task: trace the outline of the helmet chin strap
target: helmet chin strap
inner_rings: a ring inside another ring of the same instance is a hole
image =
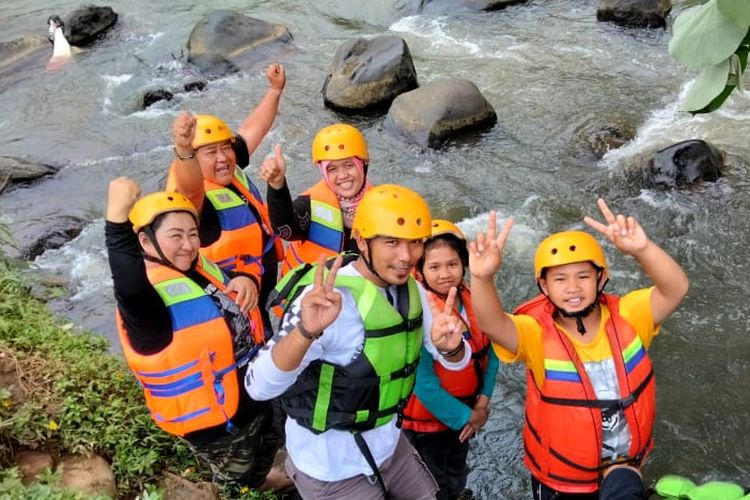
[[[608,280],[603,283],[601,287],[597,289],[597,293],[595,299],[587,307],[580,311],[574,312],[566,311],[553,303],[557,312],[562,316],[568,318],[575,318],[577,330],[579,334],[584,335],[587,333],[583,320],[585,318],[595,310],[599,302],[599,299],[608,281]],[[601,278],[602,270],[597,270],[597,282]]]
[[[181,273],[184,271],[179,270],[164,254],[158,243],[154,232],[152,226],[147,226],[143,230],[151,241],[159,256],[158,258],[148,255],[144,252],[143,253],[144,259],[163,265]],[[197,261],[197,257],[191,264],[192,269]]]
[[[372,273],[379,279],[384,282],[389,286],[392,284],[376,271],[370,259],[364,255],[360,255],[364,261],[368,270]],[[372,252],[369,238],[366,242],[368,253],[369,256]]]

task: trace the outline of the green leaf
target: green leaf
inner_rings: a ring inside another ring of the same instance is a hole
[[[723,15],[733,20],[741,27],[747,28],[750,24],[750,1],[746,0],[717,0],[717,7]]]
[[[747,32],[747,27],[741,27],[735,22],[721,13],[717,6],[717,0],[710,0],[708,3],[685,10],[676,19],[673,26],[673,35],[669,45],[669,53],[680,62],[689,68],[697,68],[702,66],[718,64],[734,53],[744,39]]]
[[[730,60],[728,58],[718,64],[710,66],[704,68],[695,80],[682,104],[681,109],[685,111],[695,112],[707,106],[719,95],[725,90],[730,72]]]

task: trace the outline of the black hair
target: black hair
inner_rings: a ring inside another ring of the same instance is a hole
[[[451,233],[446,233],[430,238],[424,242],[424,246],[423,253],[417,263],[416,267],[422,275],[427,253],[430,249],[436,248],[442,245],[446,245],[457,253],[462,263],[464,272],[468,269],[469,254],[466,241]]]

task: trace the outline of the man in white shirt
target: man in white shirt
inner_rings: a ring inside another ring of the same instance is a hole
[[[449,369],[460,370],[468,364],[472,355],[461,334],[461,323],[452,313],[456,290],[452,290],[442,311],[427,302],[423,291],[410,275],[422,252],[423,240],[431,234],[431,218],[428,206],[418,194],[402,186],[383,185],[370,189],[360,203],[352,227],[361,255],[346,260],[339,256],[327,272],[323,257],[316,266],[301,267],[290,273],[276,287],[288,302],[279,334],[254,361],[245,380],[249,395],[262,400],[280,396],[289,417],[286,424],[288,460],[287,469],[303,498],[412,499],[434,499],[437,488],[434,479],[398,427],[398,415],[412,391],[416,364],[423,345]]]

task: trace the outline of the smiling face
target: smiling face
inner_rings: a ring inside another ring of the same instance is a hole
[[[424,280],[429,287],[437,293],[443,295],[447,295],[451,287],[458,287],[463,280],[464,270],[459,254],[448,244],[444,242],[439,242],[431,246],[425,251],[424,262],[421,272]]]
[[[236,156],[230,140],[200,146],[196,151],[196,156],[200,166],[203,177],[223,186],[229,185],[233,179],[236,162]]]
[[[381,279],[385,281],[387,285],[398,285],[406,283],[413,269],[423,252],[423,240],[412,240],[383,236],[377,236],[367,241],[357,235],[357,244],[362,255],[369,260],[372,266]]]
[[[174,267],[183,272],[188,271],[198,255],[200,243],[196,221],[190,213],[184,212],[171,212],[161,216],[161,220],[156,221],[154,233],[158,244],[164,256]],[[145,253],[150,256],[159,259],[161,258],[156,248],[146,232],[140,231],[139,236],[139,241]]]
[[[336,160],[331,161],[326,167],[326,175],[329,187],[335,192],[338,197],[345,198],[351,198],[358,194],[362,188],[365,178],[363,170],[357,166],[351,158]]]
[[[591,262],[587,261],[549,267],[539,281],[539,285],[555,306],[569,313],[575,313],[584,310],[596,300],[600,282],[606,278],[606,271],[599,273]]]

